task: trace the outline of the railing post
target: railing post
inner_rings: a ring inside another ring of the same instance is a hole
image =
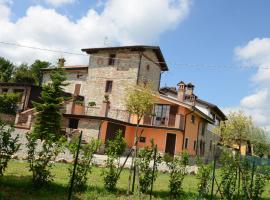
[[[157,145],[155,145],[154,154],[154,160],[152,174],[151,187],[150,196],[150,200],[152,199],[153,186],[155,171],[156,165],[156,161],[157,149]]]
[[[73,171],[70,183],[69,191],[68,200],[71,200],[72,196],[73,189],[74,179],[76,171],[78,160],[80,148],[82,137],[82,131],[81,131],[78,144],[77,149],[76,156],[75,158]]]

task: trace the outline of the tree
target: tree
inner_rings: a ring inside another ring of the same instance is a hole
[[[18,143],[18,134],[16,137],[12,137],[12,132],[14,132],[14,128],[9,126],[0,119],[0,179],[2,175],[3,177],[3,173],[7,167],[8,163],[8,162],[11,158],[12,155],[18,150],[20,146]]]
[[[62,150],[65,139],[61,134],[61,114],[60,109],[62,104],[64,100],[64,92],[62,87],[66,84],[62,83],[66,80],[65,72],[60,66],[52,72],[50,77],[52,81],[52,83],[43,86],[41,96],[41,103],[33,102],[35,108],[37,112],[36,119],[33,131],[27,136],[28,142],[28,161],[30,166],[30,170],[33,175],[33,182],[34,186],[39,187],[51,181],[53,177],[50,171],[52,165],[51,161],[54,160],[61,150]],[[40,141],[42,148],[36,149],[37,145]]]
[[[8,82],[10,80],[15,66],[8,60],[3,58],[4,57],[0,57],[0,82]]]
[[[228,120],[224,122],[221,122],[220,126],[216,129],[217,133],[220,135],[221,143],[227,145],[237,144],[239,148],[239,152],[241,149],[241,147],[244,141],[245,142],[252,140],[254,129],[254,125],[251,118],[252,117],[246,116],[243,112],[239,111],[237,112],[231,112],[228,116]]]
[[[50,63],[45,61],[38,60],[34,60],[36,61],[31,65],[31,73],[32,71],[34,78],[35,76],[35,84],[37,85],[41,85],[42,73],[42,71],[41,70],[45,68],[48,68],[50,65]]]
[[[258,157],[263,157],[265,155],[270,155],[270,140],[268,134],[264,129],[260,128],[256,127],[258,128],[255,128],[255,132],[252,143],[253,143],[253,148],[255,155],[260,156]]]
[[[25,83],[29,84],[34,85],[36,81],[34,75],[30,69],[27,64],[21,64],[20,66],[16,68],[12,78],[12,81],[18,83]]]
[[[137,149],[138,143],[138,133],[139,125],[143,117],[147,114],[151,114],[153,108],[154,102],[154,93],[152,89],[151,84],[148,84],[144,86],[138,85],[132,88],[129,88],[127,94],[126,103],[126,107],[129,113],[134,116],[136,117],[136,126],[135,135],[134,142],[135,140],[134,152],[131,166],[134,166],[133,165],[138,153],[138,147]],[[136,161],[134,167],[134,173],[136,169]],[[135,180],[135,175],[133,178],[133,187]],[[129,190],[130,188],[130,182],[129,184]],[[131,176],[131,172],[130,170],[130,174]]]

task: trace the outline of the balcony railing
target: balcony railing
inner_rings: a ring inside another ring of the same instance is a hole
[[[174,115],[172,114],[168,115],[170,116],[163,117],[161,118],[156,116],[150,115],[145,115],[144,117],[143,124],[145,125],[156,126],[172,128],[177,128],[183,130],[184,130],[184,116],[179,114]]]
[[[80,105],[76,105],[72,108],[67,109],[66,114],[84,115],[91,116],[102,117],[106,117],[122,121],[129,122],[130,122],[130,117],[129,113],[125,110],[117,109],[108,109],[106,114],[104,115],[101,114],[101,109],[103,108],[99,107],[91,106],[92,107]]]

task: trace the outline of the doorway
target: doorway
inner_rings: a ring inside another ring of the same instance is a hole
[[[165,153],[167,153],[173,155],[174,155],[175,151],[176,135],[177,134],[173,134],[169,133],[168,132],[166,140],[166,144]]]

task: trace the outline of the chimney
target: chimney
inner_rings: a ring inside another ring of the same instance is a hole
[[[178,87],[177,97],[180,102],[183,102],[185,97],[186,90],[186,86],[184,82],[182,81],[180,82],[176,85],[180,87]]]
[[[62,57],[63,58],[59,58],[58,61],[58,66],[60,67],[64,67],[64,64],[66,60]]]
[[[188,83],[186,86],[187,90],[186,89],[186,94],[190,96],[193,95],[194,87],[195,87],[192,83]]]

